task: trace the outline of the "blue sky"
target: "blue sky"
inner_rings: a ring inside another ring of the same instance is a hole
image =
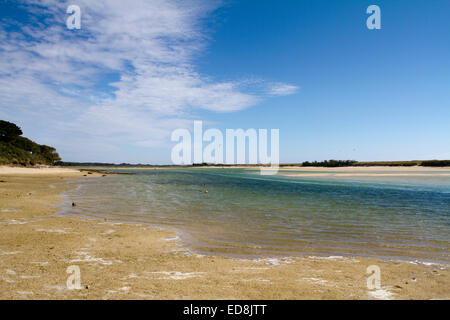
[[[170,152],[175,143],[170,141],[170,133],[177,128],[192,128],[192,120],[203,120],[207,128],[280,128],[280,161],[285,162],[331,159],[381,160],[450,159],[450,62],[449,21],[450,4],[447,0],[423,1],[322,1],[127,1],[33,1],[0,1],[1,22],[0,27],[0,118],[20,124],[26,136],[38,142],[55,146],[66,161],[170,163]],[[78,4],[82,11],[81,30],[67,30],[65,10],[69,4]],[[368,30],[366,8],[373,3],[381,8],[381,30]]]

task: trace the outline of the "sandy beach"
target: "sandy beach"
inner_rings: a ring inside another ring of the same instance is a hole
[[[203,256],[191,251],[180,243],[175,232],[144,225],[130,225],[112,221],[85,219],[81,217],[58,216],[58,205],[62,200],[62,192],[77,185],[66,183],[80,179],[103,179],[101,174],[62,168],[33,169],[0,167],[0,299],[450,299],[450,274],[447,266],[443,265],[381,260],[372,258],[314,257],[249,260],[212,256]],[[377,265],[381,271],[381,289],[371,290],[367,288],[367,267]],[[69,275],[66,269],[72,265],[80,268],[82,289],[69,290],[66,285]],[[427,170],[440,170],[425,168],[394,168],[407,174]],[[323,168],[308,168],[308,171],[323,170]]]
[[[446,177],[450,176],[450,169],[443,167],[431,167],[413,166],[409,167],[389,166],[375,166],[371,167],[357,166],[351,167],[339,167],[335,168],[315,167],[280,167],[279,172],[280,175],[294,177],[429,177],[431,176]]]
[[[336,167],[313,167],[291,166],[281,166],[279,170],[296,171],[309,171],[314,172],[319,171],[342,172],[346,172],[350,171],[355,172],[390,172],[401,171],[405,173],[426,172],[446,172],[450,171],[449,167],[435,167],[413,166],[358,166]]]

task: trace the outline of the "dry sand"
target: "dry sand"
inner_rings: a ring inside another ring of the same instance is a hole
[[[450,172],[450,167],[433,167],[411,166],[366,166],[368,167],[360,166],[338,167],[300,167],[292,166],[286,167],[282,166],[284,167],[280,167],[280,170],[295,171],[313,171],[311,172],[319,171],[342,172],[397,172],[402,171],[402,173],[428,172]]]
[[[0,175],[9,175],[13,174],[16,175],[30,175],[28,174],[37,175],[45,175],[66,174],[78,174],[81,172],[78,170],[66,168],[52,167],[30,168],[20,167],[16,167],[0,166]]]
[[[450,274],[447,266],[381,260],[369,258],[314,257],[302,258],[268,259],[253,261],[221,257],[198,255],[182,247],[174,232],[143,225],[133,225],[119,224],[108,221],[83,219],[79,217],[54,216],[59,210],[54,206],[62,201],[61,192],[73,187],[65,182],[82,178],[102,179],[99,174],[86,175],[75,170],[47,169],[43,171],[8,169],[0,168],[0,299],[7,299],[450,299]],[[366,268],[371,265],[379,265],[381,272],[381,290],[368,290]],[[68,277],[67,268],[74,265],[80,267],[82,290],[68,290],[66,284]]]
[[[340,167],[336,168],[314,167],[281,167],[278,174],[280,175],[294,177],[381,177],[450,177],[450,168],[442,167],[419,167],[421,166],[406,167],[372,166],[374,167]]]

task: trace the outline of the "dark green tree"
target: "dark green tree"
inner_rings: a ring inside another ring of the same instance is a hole
[[[7,121],[1,120],[0,121],[0,140],[5,141],[10,141],[22,135],[23,134],[22,130],[18,126],[13,123]]]
[[[23,134],[21,129],[15,124],[2,120],[0,120],[0,164],[9,164],[26,166],[40,164],[52,165],[57,161],[61,160],[55,148],[45,145],[40,145],[25,137],[21,136]]]
[[[61,159],[57,152],[56,153],[56,149],[52,147],[44,145],[41,145],[40,147],[41,151],[40,152],[42,156],[47,162],[49,164],[53,164],[57,161],[60,161]]]

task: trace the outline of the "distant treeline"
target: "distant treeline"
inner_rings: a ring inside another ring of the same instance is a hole
[[[0,165],[19,165],[23,166],[46,165],[53,165],[55,161],[60,160],[60,158],[55,148],[45,145],[41,145],[34,142],[29,139],[22,136],[23,132],[18,126],[13,123],[1,120],[0,121]]]
[[[450,160],[414,160],[412,161],[393,161],[371,162],[359,162],[354,165],[358,166],[414,166],[439,167],[443,167],[450,166]]]
[[[315,162],[304,162],[298,165],[306,167],[336,167],[359,166],[414,166],[440,167],[450,166],[450,160],[425,160],[421,161],[417,160],[407,161],[380,161],[364,162],[360,162],[352,160],[326,160],[321,162],[313,161]]]
[[[88,166],[92,167],[99,166],[116,166],[116,164],[111,163],[107,163],[89,162],[72,162],[60,161],[56,161],[54,165],[57,166]],[[121,165],[123,166],[127,165],[125,164]]]
[[[319,162],[316,161],[312,162],[304,162],[298,165],[306,167],[337,167],[360,166],[415,166],[424,166],[443,167],[450,166],[450,160],[425,160],[421,161],[417,160],[407,161],[380,161],[364,162],[360,162],[352,160],[326,160]]]
[[[426,161],[422,161],[421,165],[424,166],[437,167],[441,167],[450,166],[450,160],[430,160]]]
[[[170,167],[174,165],[160,165],[142,164],[138,164],[122,163],[118,164],[112,163],[90,162],[74,162],[60,161],[56,161],[54,165],[56,166],[73,167],[122,167],[120,168],[129,167]]]
[[[315,161],[313,162],[309,162],[307,161],[302,163],[303,168],[304,167],[344,167],[353,166],[358,162],[354,160],[335,160],[331,159],[333,160],[327,160],[319,162]]]
[[[410,161],[384,161],[364,162],[360,162],[353,160],[331,160],[296,163],[287,163],[278,165],[281,167],[297,166],[310,167],[338,167],[361,166],[369,167],[374,166],[416,166],[439,167],[443,167],[450,166],[450,160],[428,160],[420,161],[416,160]],[[74,162],[56,161],[54,165],[59,166],[93,167],[150,167],[225,167],[244,166],[249,167],[256,166],[253,164],[237,164],[235,165],[229,164],[195,163],[191,165],[181,165],[177,166],[173,165],[160,165],[140,164],[120,163],[122,164],[90,162]],[[268,165],[257,165],[260,166],[270,166]]]
[[[420,166],[422,163],[422,161],[412,160],[414,161],[382,161],[362,162],[358,162],[354,165],[359,166],[407,166]]]

